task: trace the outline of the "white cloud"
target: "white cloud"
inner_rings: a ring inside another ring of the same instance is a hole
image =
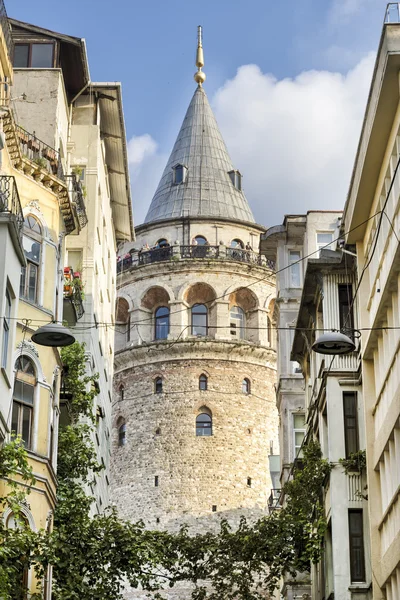
[[[145,217],[152,197],[156,189],[168,157],[159,151],[157,142],[148,133],[138,136],[133,136],[128,143],[128,156],[130,167],[130,174],[132,189],[132,193],[134,217],[135,224],[141,224]]]
[[[134,136],[129,140],[128,145],[128,152],[129,164],[135,167],[140,167],[144,160],[152,156],[156,153],[158,145],[155,141],[148,133],[140,136]]]
[[[284,214],[301,213],[313,209],[340,209],[344,206],[372,72],[374,56],[370,53],[345,75],[326,71],[305,71],[293,79],[276,80],[271,74],[263,74],[257,65],[248,65],[240,67],[234,79],[228,81],[216,94],[213,100],[215,114],[235,166],[243,173],[243,187],[258,222],[267,225],[275,225],[282,221]]]
[[[342,209],[345,203],[373,67],[374,55],[370,53],[345,75],[328,71],[305,71],[293,79],[278,80],[269,74],[263,74],[257,65],[246,65],[239,68],[235,77],[218,90],[212,101],[215,114],[234,164],[243,174],[243,187],[258,223],[269,226],[281,223],[285,214],[302,213],[312,209]],[[134,215],[136,224],[142,223],[169,156],[159,151],[158,145],[149,134],[132,137],[129,143]],[[169,141],[171,148],[175,139]]]

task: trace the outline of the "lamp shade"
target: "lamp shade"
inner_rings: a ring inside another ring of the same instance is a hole
[[[54,322],[45,325],[37,329],[35,333],[31,336],[31,340],[35,343],[43,346],[54,347],[58,347],[69,346],[75,342],[75,338],[69,330],[63,325]]]
[[[356,347],[354,342],[347,336],[339,332],[329,332],[323,334],[316,340],[312,346],[312,349],[317,353],[329,355],[341,355],[348,354],[354,351]]]

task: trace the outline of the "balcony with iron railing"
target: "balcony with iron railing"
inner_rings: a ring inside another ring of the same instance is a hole
[[[218,246],[202,245],[180,245],[157,247],[151,249],[138,251],[132,251],[119,259],[117,263],[117,272],[120,273],[140,266],[163,262],[171,261],[175,262],[188,259],[213,260],[217,260],[234,261],[264,268],[274,271],[275,267],[274,261],[268,260],[263,256],[251,251],[239,248],[233,248],[227,247],[222,244]]]
[[[27,131],[17,124],[15,128],[19,143],[22,155],[52,175],[63,181],[65,180],[64,173],[59,152],[35,136],[35,132],[31,133]]]
[[[64,291],[63,314],[63,319],[67,322],[69,326],[75,326],[77,322],[84,315],[83,298],[84,300],[83,283],[79,272],[74,272],[71,267],[64,267]]]
[[[268,508],[270,513],[281,508],[281,498],[282,492],[281,488],[271,488],[270,497],[269,495],[268,502]]]
[[[77,218],[79,222],[80,229],[83,229],[88,224],[88,219],[86,211],[85,200],[85,195],[82,183],[75,174],[65,176],[70,181],[69,187],[69,191],[71,195],[75,208]]]
[[[14,223],[19,239],[22,240],[22,230],[24,223],[24,218],[20,200],[18,190],[14,176],[4,175],[0,175],[0,217],[8,216],[10,221]]]

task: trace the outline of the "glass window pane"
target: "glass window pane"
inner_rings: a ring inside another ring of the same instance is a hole
[[[54,44],[32,44],[31,55],[31,68],[53,68],[53,54]]]
[[[183,180],[183,167],[181,166],[177,166],[175,169],[175,183],[181,183]]]
[[[319,245],[323,245],[328,244],[331,242],[332,242],[333,234],[334,233],[317,233],[317,242]]]
[[[34,386],[28,384],[20,380],[16,379],[14,386],[14,390],[13,395],[14,399],[20,400],[33,405],[34,393]]]
[[[197,245],[206,245],[207,243],[207,241],[205,237],[201,236],[197,236],[194,238],[197,243]]]
[[[22,437],[25,447],[30,447],[31,422],[32,409],[23,405],[22,409],[23,413],[22,414],[22,429],[21,433]]]
[[[23,357],[18,358],[15,364],[15,369],[23,372],[30,375],[35,376],[35,370],[32,361],[28,358],[25,356],[21,356]]]
[[[26,226],[33,231],[39,234],[43,233],[42,232],[40,224],[36,218],[32,215],[28,215],[25,220],[25,226]]]
[[[40,244],[34,240],[26,236],[23,236],[23,246],[26,258],[35,262],[39,264],[40,254]]]
[[[37,279],[38,271],[37,266],[31,263],[30,262],[29,266],[28,291],[27,298],[33,302],[37,301],[36,300]]]
[[[18,434],[18,423],[19,411],[19,407],[18,403],[13,402],[12,417],[11,427],[11,431],[15,432],[15,434]]]
[[[13,66],[17,68],[28,68],[29,49],[29,45],[25,44],[16,44],[14,47],[14,57]]]
[[[293,417],[293,423],[294,429],[304,429],[305,427],[305,415],[303,414],[294,414]]]

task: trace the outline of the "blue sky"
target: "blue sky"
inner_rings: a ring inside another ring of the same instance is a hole
[[[380,0],[289,0],[285,2],[266,0],[206,0],[199,2],[150,0],[143,2],[132,0],[72,0],[50,4],[47,0],[5,0],[9,16],[68,34],[84,37],[87,43],[92,81],[122,81],[127,135],[133,155],[132,180],[136,221],[140,222],[161,174],[162,165],[173,144],[195,86],[193,80],[197,24],[203,25],[207,81],[205,86],[235,164],[243,171],[246,194],[259,222],[271,225],[282,220],[284,212],[300,212],[310,208],[328,208],[306,204],[318,200],[317,190],[311,191],[311,180],[301,190],[298,177],[291,183],[291,162],[303,149],[307,128],[298,129],[297,124],[303,121],[312,129],[324,129],[324,109],[328,105],[326,119],[338,119],[342,137],[338,140],[337,128],[328,125],[326,146],[337,144],[337,155],[326,157],[341,172],[342,185],[338,187],[336,208],[342,207],[368,87],[373,61],[380,35],[386,3]],[[282,144],[280,162],[289,161],[281,177],[264,177],[268,167],[268,156],[274,156],[277,137],[282,138],[276,120],[290,148],[289,159]],[[248,123],[242,117],[258,97],[257,109]],[[281,206],[278,211],[268,200],[269,193],[281,196]],[[251,154],[259,121],[264,124],[257,139],[257,154]],[[339,145],[349,147],[345,166],[339,155]],[[307,112],[310,99],[318,98],[314,114]],[[284,123],[296,131],[293,141]],[[297,101],[298,109],[290,104],[290,96]],[[286,101],[289,115],[281,110]],[[277,109],[281,118],[273,119]],[[316,150],[321,142],[315,138]]]

